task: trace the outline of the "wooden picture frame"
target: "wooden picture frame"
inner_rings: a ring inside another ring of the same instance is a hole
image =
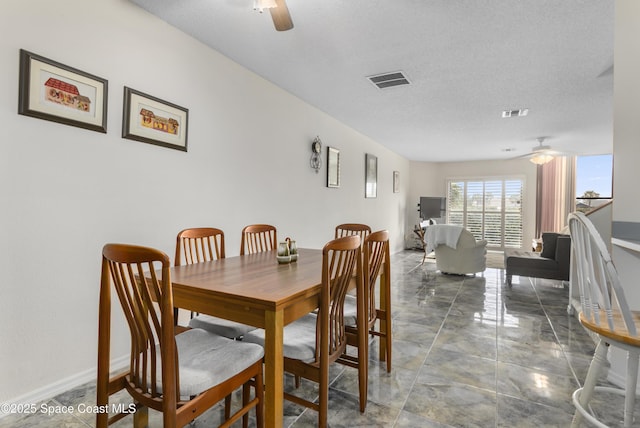
[[[128,139],[178,150],[186,152],[188,140],[188,109],[141,92],[128,87],[124,87],[124,96],[122,137]]]
[[[19,71],[19,97],[18,114],[91,130],[103,133],[107,133],[108,80],[52,60],[20,48]]]
[[[399,171],[393,171],[393,193],[399,193],[400,189],[399,182]]]
[[[377,198],[377,157],[371,154],[366,153],[365,156],[365,198]]]
[[[327,147],[327,187],[332,188],[340,188],[340,153],[338,149],[331,147]]]

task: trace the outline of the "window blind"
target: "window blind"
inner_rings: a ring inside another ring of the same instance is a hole
[[[487,178],[485,179],[453,179],[447,181],[447,223],[462,226],[471,232],[477,240],[486,240],[488,248],[499,250],[507,248],[522,248],[522,200],[524,180],[516,178]]]

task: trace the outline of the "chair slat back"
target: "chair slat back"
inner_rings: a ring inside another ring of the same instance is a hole
[[[568,218],[574,255],[573,259],[576,264],[577,282],[579,286],[582,309],[582,314],[592,323],[604,328],[601,323],[602,310],[606,320],[607,326],[612,333],[616,330],[614,323],[614,314],[620,314],[628,334],[632,336],[637,336],[637,329],[623,291],[618,274],[606,246],[591,221],[582,213],[571,213]]]
[[[225,248],[224,233],[221,229],[206,227],[200,228],[191,228],[181,231],[177,236],[176,249],[174,262],[176,266],[184,264],[193,264],[225,258]]]
[[[347,236],[358,235],[361,239],[361,244],[363,244],[366,237],[371,233],[371,229],[368,225],[355,223],[347,223],[336,226],[335,231],[335,239]]]
[[[365,297],[369,307],[368,314],[368,320],[370,328],[377,319],[377,311],[375,287],[381,268],[385,262],[389,267],[389,232],[385,230],[374,232],[367,237],[364,242],[363,267],[365,282]]]
[[[240,255],[250,254],[278,249],[277,248],[277,232],[274,226],[263,224],[248,225],[242,230]]]
[[[152,398],[162,397],[162,391],[158,390],[158,373],[162,373],[162,386],[165,394],[175,393],[178,400],[178,376],[176,348],[173,330],[173,303],[170,276],[170,258],[162,252],[151,248],[122,244],[106,244],[103,249],[101,296],[112,283],[118,297],[131,334],[131,347],[129,381],[146,395]],[[110,303],[101,301],[100,311],[110,309]],[[159,269],[162,275],[156,274]],[[108,290],[104,295],[109,296]],[[163,329],[165,325],[171,327]]]
[[[346,341],[344,317],[344,301],[351,281],[355,272],[358,281],[362,281],[362,262],[360,238],[356,235],[336,239],[327,243],[323,249],[322,282],[322,287],[316,334],[316,360],[320,360],[322,356],[320,350],[328,349],[327,358],[329,363],[337,360],[346,348]]]

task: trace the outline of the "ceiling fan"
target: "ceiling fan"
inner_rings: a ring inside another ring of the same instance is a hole
[[[550,145],[545,145],[543,144],[547,137],[537,137],[538,145],[532,148],[530,153],[519,156],[513,159],[529,158],[530,161],[538,165],[541,165],[549,162],[555,157],[561,156],[565,156],[567,154],[552,149]]]
[[[287,6],[284,0],[254,0],[254,10],[258,10],[261,12],[265,9],[269,9],[276,31],[286,31],[293,28],[293,23]]]

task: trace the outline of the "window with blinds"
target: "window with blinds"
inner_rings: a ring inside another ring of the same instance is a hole
[[[489,248],[499,250],[522,247],[522,209],[523,179],[513,178],[490,178],[486,179],[455,179],[447,181],[447,223],[463,226],[471,232],[477,240],[486,240]]]

